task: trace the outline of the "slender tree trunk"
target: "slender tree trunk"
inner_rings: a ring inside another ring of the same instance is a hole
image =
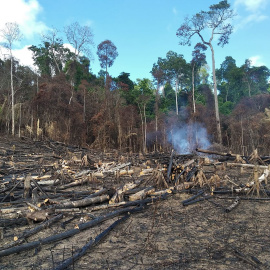
[[[18,133],[20,139],[21,136],[21,127],[22,113],[21,114],[22,108],[22,103],[20,103],[20,107],[19,120],[19,132]]]
[[[86,120],[86,92],[84,87],[84,101],[83,112],[84,116],[83,114],[84,124]]]
[[[144,124],[142,112],[140,105],[138,103],[138,107],[140,112],[141,122],[142,136],[142,149],[144,153],[144,144],[145,146],[144,139],[145,141],[144,132]]]
[[[159,150],[158,149],[158,118],[159,102],[159,84],[158,84],[156,92],[155,105],[155,130],[156,134],[155,139],[155,149],[156,147],[155,151]]]
[[[192,95],[193,111],[194,115],[196,112],[195,97],[195,74],[194,76],[195,70],[195,64],[193,64],[192,71]]]
[[[178,108],[178,82],[179,84],[178,77],[176,80],[175,93],[176,108],[176,115],[180,114],[179,113]]]
[[[144,153],[148,152],[147,151],[146,143],[147,139],[147,130],[146,115],[146,104],[144,104],[144,109],[143,107],[144,111]]]
[[[12,136],[16,135],[15,134],[15,116],[14,99],[14,94],[13,77],[13,62],[12,53],[10,49],[10,61],[11,67],[10,71],[11,77],[11,102],[12,118]]]
[[[215,61],[214,50],[211,44],[212,43],[209,43],[210,49],[211,47],[212,57],[212,70],[213,78],[214,90],[214,94],[215,112],[216,119],[218,143],[222,144],[222,140],[221,127],[220,123],[219,108],[218,102],[217,87],[216,79],[215,68]]]

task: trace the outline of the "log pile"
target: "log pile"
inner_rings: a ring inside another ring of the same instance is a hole
[[[35,142],[35,145],[26,147],[24,143],[11,143],[9,148],[0,147],[2,160],[1,175],[0,204],[1,209],[0,230],[3,243],[0,248],[0,257],[39,247],[71,237],[87,229],[100,224],[106,220],[116,217],[122,217],[76,252],[73,259],[68,259],[54,269],[64,269],[96,245],[115,227],[126,220],[129,216],[146,209],[157,201],[165,200],[176,193],[184,192],[192,195],[181,203],[186,207],[195,203],[207,201],[219,206],[213,199],[217,199],[221,194],[228,194],[232,195],[230,204],[221,206],[224,212],[228,214],[236,208],[245,196],[255,194],[257,199],[263,194],[267,196],[270,194],[265,187],[269,174],[269,163],[265,157],[259,157],[256,152],[252,158],[244,157],[240,159],[238,155],[214,152],[198,149],[198,152],[210,155],[218,155],[230,157],[232,162],[219,162],[198,156],[188,155],[178,155],[173,151],[169,154],[132,155],[125,158],[117,153],[99,154],[86,149],[73,148],[57,142]],[[251,179],[245,183],[236,183],[224,173],[229,166],[239,166],[246,168],[245,165],[249,165]],[[72,229],[51,235],[43,239],[33,241],[29,240],[35,234],[61,221],[61,228],[72,222],[76,222],[76,226]],[[5,228],[20,226],[31,223],[32,229],[25,231],[19,235],[15,235],[13,241],[5,242]],[[211,173],[207,171],[210,165],[215,169]],[[256,164],[248,164],[252,161]],[[99,215],[93,215],[96,211]]]

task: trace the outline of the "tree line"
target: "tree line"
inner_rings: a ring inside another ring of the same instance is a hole
[[[215,5],[211,5],[208,11],[203,11],[185,20],[176,32],[181,45],[189,45],[196,35],[200,41],[194,45],[191,62],[186,61],[185,56],[171,50],[164,56],[157,59],[150,71],[153,80],[142,78],[132,81],[129,73],[124,71],[116,77],[110,76],[109,69],[118,55],[117,47],[111,40],[105,40],[98,45],[96,53],[102,69],[95,75],[91,70],[92,48],[94,43],[92,30],[87,26],[82,26],[77,22],[65,27],[64,32],[69,43],[75,49],[71,51],[65,44],[55,28],[42,37],[41,44],[28,47],[32,52],[36,70],[21,65],[12,55],[12,48],[15,41],[21,38],[17,23],[7,23],[5,28],[0,31],[1,38],[7,41],[3,44],[9,51],[9,57],[0,60],[0,127],[2,133],[30,137],[38,139],[49,139],[62,141],[69,144],[84,145],[102,149],[116,148],[122,151],[142,152],[153,151],[164,151],[170,149],[172,142],[168,139],[175,131],[175,127],[184,127],[186,140],[191,145],[190,150],[194,149],[200,138],[199,125],[207,130],[209,140],[226,146],[235,151],[245,154],[258,147],[261,152],[268,154],[270,143],[270,121],[269,117],[270,95],[269,79],[270,71],[266,66],[254,67],[248,59],[239,68],[232,56],[227,56],[219,68],[215,68],[214,35],[219,36],[218,45],[223,46],[227,44],[232,30],[231,24],[227,23],[234,15],[227,1],[222,1]],[[206,60],[205,51],[211,49],[212,61],[212,75]],[[204,37],[206,29],[210,30],[210,37]]]

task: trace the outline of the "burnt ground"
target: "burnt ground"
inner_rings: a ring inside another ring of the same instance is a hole
[[[225,194],[214,194],[210,199],[201,201],[184,207],[182,201],[191,197],[199,191],[197,186],[192,189],[177,192],[168,195],[166,199],[150,204],[142,212],[131,214],[128,219],[116,227],[109,235],[77,261],[72,264],[68,269],[242,269],[270,269],[270,214],[270,202],[265,192],[261,192],[260,197],[267,200],[254,200],[258,196],[252,193],[239,195],[240,204],[230,212],[225,212],[225,208],[233,203],[237,195],[233,193]],[[118,163],[130,161],[138,167],[144,167],[146,161],[153,167],[158,163],[167,163],[170,155],[157,154],[140,157],[136,155],[125,156],[114,151],[106,153],[100,151],[74,148],[55,142],[33,142],[29,140],[13,140],[6,138],[2,138],[0,143],[1,159],[2,166],[1,171],[1,198],[3,198],[3,184],[12,178],[28,173],[34,174],[46,169],[50,168],[54,175],[56,169],[48,165],[62,163],[61,157],[66,160],[72,160],[73,155],[79,157],[84,150],[93,161],[114,161]],[[54,269],[63,261],[73,255],[76,251],[84,246],[90,239],[94,238],[120,217],[117,217],[106,221],[95,227],[84,230],[70,238],[36,248],[0,258],[0,269]],[[115,209],[91,211],[91,206],[86,209],[64,227],[60,225],[75,215],[71,213],[64,213],[63,219],[27,239],[27,242],[35,241],[57,233],[72,229],[82,222],[82,218],[88,221]],[[245,184],[250,181],[254,170],[247,168],[242,171],[237,167],[214,166],[210,164],[202,168],[208,180],[215,172],[223,181],[221,187],[231,188],[232,184],[225,181],[225,174],[237,184]],[[101,179],[96,179],[92,182],[66,190],[84,191],[89,190],[89,195],[101,187],[111,188],[138,179],[138,174],[131,176],[122,176],[116,179],[113,175],[108,175]],[[0,248],[12,242],[14,237],[40,224],[40,222],[30,223],[25,225],[21,224],[3,226],[4,237],[0,242]],[[21,190],[14,191],[14,197],[0,204],[1,209],[26,207],[23,202],[14,203],[18,200]],[[75,163],[70,167],[78,171],[82,170],[81,166]],[[151,175],[142,176],[147,184],[152,185],[147,180],[151,179]],[[205,189],[205,194],[210,194],[209,188],[205,186],[199,189]],[[193,157],[185,156],[184,161]],[[263,189],[268,190],[268,183]],[[5,219],[3,213],[0,219]]]

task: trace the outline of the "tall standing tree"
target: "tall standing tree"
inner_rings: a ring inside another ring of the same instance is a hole
[[[181,90],[184,85],[185,85],[186,81],[186,79],[190,77],[189,76],[190,67],[187,63],[182,54],[176,54],[178,53],[171,51],[169,51],[166,55],[165,63],[164,64],[166,77],[167,81],[171,83],[171,85],[175,85],[175,103],[176,113],[178,116],[179,112],[178,98],[179,88]]]
[[[105,68],[106,72],[106,77],[107,79],[108,71],[108,67],[111,67],[113,64],[115,60],[118,55],[117,48],[112,41],[108,40],[105,40],[98,45],[97,49],[97,53],[100,63],[101,68]]]
[[[70,25],[65,27],[65,31],[68,42],[74,47],[75,51],[74,50],[75,57],[79,57],[82,53],[83,54],[88,57],[92,56],[91,55],[91,52],[90,47],[94,45],[93,38],[93,34],[92,29],[88,26],[82,26],[77,22],[75,22]]]
[[[18,24],[14,22],[9,22],[5,24],[5,28],[3,28],[0,32],[0,36],[3,41],[2,45],[6,48],[8,49],[10,56],[10,70],[11,90],[11,101],[12,121],[12,134],[14,137],[15,133],[15,115],[14,100],[14,96],[13,75],[13,58],[12,49],[15,42],[20,40],[22,37]]]
[[[186,18],[184,23],[180,27],[177,31],[176,35],[180,38],[179,45],[191,45],[191,40],[193,36],[197,35],[201,40],[203,44],[210,47],[212,55],[212,70],[214,89],[215,111],[216,116],[217,134],[218,139],[219,143],[222,143],[222,138],[218,105],[217,88],[216,78],[215,71],[215,56],[213,44],[214,37],[218,35],[218,45],[223,46],[228,43],[230,34],[232,33],[233,29],[232,24],[226,23],[234,17],[234,13],[229,4],[227,0],[225,0],[210,6],[209,11],[202,11],[194,15],[190,18]],[[210,32],[210,36],[208,42],[205,36]]]
[[[154,78],[155,81],[157,85],[155,96],[155,130],[156,134],[155,143],[156,151],[158,148],[158,136],[157,138],[158,130],[158,120],[159,112],[160,94],[160,90],[161,88],[164,89],[165,79],[166,78],[164,69],[163,64],[164,63],[163,59],[159,58],[157,64],[154,64],[152,69],[150,72]]]

